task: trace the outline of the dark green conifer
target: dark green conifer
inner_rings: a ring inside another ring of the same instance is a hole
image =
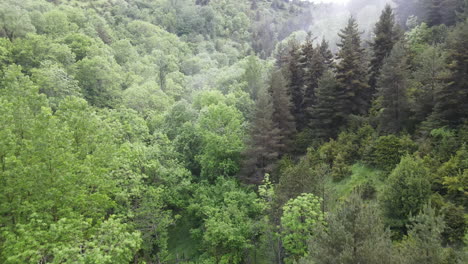
[[[390,53],[394,45],[398,40],[399,36],[397,31],[395,28],[395,19],[392,8],[387,4],[381,15],[379,20],[376,25],[374,31],[375,37],[371,45],[373,56],[370,63],[370,73],[369,84],[374,93],[380,72],[384,60]]]
[[[266,173],[273,173],[274,166],[279,157],[279,152],[282,148],[281,143],[281,132],[277,124],[273,120],[274,109],[271,95],[265,89],[261,89],[256,104],[256,108],[254,117],[250,131],[250,138],[249,147],[245,153],[246,158],[242,175],[243,180],[250,184],[261,184]]]
[[[364,50],[361,46],[361,40],[356,20],[352,17],[348,21],[347,27],[339,32],[340,42],[338,45],[341,48],[337,55],[339,62],[336,68],[338,83],[339,81],[339,87],[344,95],[344,97],[337,102],[339,108],[341,112],[336,113],[346,119],[350,114],[359,115],[364,115],[367,113],[369,105],[369,87],[367,83],[367,74]]]
[[[289,94],[290,94],[292,103],[292,113],[295,119],[296,123],[301,122],[303,113],[301,111],[304,93],[303,85],[304,87],[303,75],[304,77],[303,69],[300,62],[301,60],[301,52],[300,45],[295,41],[290,42],[290,48],[287,66],[287,74]]]
[[[407,82],[409,73],[406,56],[407,56],[405,48],[403,43],[399,42],[394,47],[389,57],[385,60],[382,71],[377,83],[377,105],[379,109],[378,119],[380,130],[387,133],[396,133],[400,131],[404,128],[408,118],[409,107],[407,93]]]
[[[296,132],[296,127],[294,117],[291,112],[292,107],[291,98],[287,91],[286,83],[282,74],[282,71],[278,70],[274,72],[273,71],[270,81],[269,91],[272,97],[273,111],[273,120],[277,125],[280,130],[280,134],[281,138],[280,143],[281,146],[280,151],[280,155],[287,153],[292,144],[292,140]]]
[[[446,84],[436,95],[436,103],[434,111],[429,120],[433,127],[447,125],[453,127],[457,126],[468,120],[468,23],[466,22],[459,25],[450,36],[449,41],[449,58],[451,62],[449,68],[451,72]]]
[[[337,129],[340,119],[336,114],[339,110],[336,102],[339,98],[340,94],[337,93],[341,91],[338,87],[337,81],[334,75],[331,71],[327,71],[320,80],[318,87],[316,90],[316,103],[312,108],[312,118],[309,125],[315,138],[322,139],[327,139],[336,136]]]

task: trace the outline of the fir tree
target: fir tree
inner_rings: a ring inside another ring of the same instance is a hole
[[[280,130],[281,141],[280,139],[281,146],[280,151],[280,155],[287,153],[292,143],[292,139],[296,132],[296,128],[295,124],[294,117],[291,112],[292,106],[290,95],[288,94],[285,81],[281,71],[277,70],[271,75],[270,82],[269,91],[272,97],[273,109],[273,120],[277,125]]]
[[[290,48],[287,66],[288,74],[288,83],[289,93],[291,97],[292,103],[292,113],[295,119],[296,123],[300,122],[302,119],[302,113],[301,109],[303,100],[304,93],[303,88],[304,83],[303,80],[303,69],[300,62],[301,58],[301,52],[299,44],[295,41],[290,42]]]
[[[339,62],[336,69],[339,86],[344,96],[337,104],[340,111],[336,114],[340,115],[346,119],[350,114],[359,115],[365,115],[367,112],[369,104],[369,88],[367,83],[364,50],[361,46],[361,41],[360,34],[358,30],[358,26],[355,19],[351,17],[348,22],[347,27],[339,32],[340,42],[338,45],[341,48],[337,55]]]
[[[441,12],[442,10],[442,6],[443,0],[430,0],[427,17],[427,22],[429,26],[434,26],[439,25],[443,23],[443,20]]]
[[[387,4],[381,15],[379,20],[376,25],[374,31],[375,36],[374,41],[370,44],[373,52],[373,57],[370,63],[370,73],[369,84],[373,91],[376,87],[376,85],[384,59],[389,55],[394,45],[398,39],[398,34],[395,28],[395,19],[392,8]]]
[[[309,34],[302,48],[302,59],[301,63],[303,70],[304,75],[303,79],[304,83],[304,96],[301,108],[302,115],[302,119],[298,125],[300,129],[308,125],[312,117],[312,106],[316,103],[315,92],[318,86],[319,79],[323,75],[326,66],[325,59],[322,55],[319,48],[314,48],[312,40],[311,35]]]
[[[446,125],[454,127],[464,123],[468,118],[468,23],[466,22],[457,27],[454,32],[453,32],[449,41],[449,58],[451,62],[449,66],[450,72],[450,76],[447,80],[447,85],[440,90],[436,95],[436,103],[434,111],[429,120],[433,127]]]
[[[382,68],[382,72],[377,83],[377,104],[380,111],[378,116],[379,126],[380,130],[389,133],[395,133],[401,131],[404,127],[408,118],[409,107],[407,95],[407,81],[409,73],[406,57],[406,51],[403,43],[397,43],[389,56],[386,60]]]
[[[319,47],[319,51],[323,59],[325,65],[327,69],[332,69],[335,67],[334,62],[334,57],[329,47],[329,43],[324,39],[323,39]]]
[[[320,80],[318,87],[316,90],[316,96],[317,100],[315,105],[312,108],[312,118],[310,122],[310,126],[314,136],[319,139],[327,139],[335,136],[339,124],[339,120],[334,112],[338,112],[336,108],[336,102],[339,97],[339,93],[338,84],[334,75],[331,71],[327,71]]]
[[[279,150],[281,149],[280,140],[281,142],[280,130],[274,122],[273,117],[274,110],[271,96],[265,89],[261,89],[256,104],[256,108],[252,126],[250,130],[250,141],[249,147],[245,154],[246,158],[244,166],[244,172],[242,176],[247,183],[254,184],[261,184],[266,173],[272,173],[276,162],[279,156]]]

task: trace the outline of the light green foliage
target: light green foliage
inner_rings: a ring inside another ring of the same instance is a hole
[[[129,108],[133,109],[140,113],[142,116],[147,117],[153,114],[161,113],[168,109],[173,102],[173,100],[168,96],[160,89],[158,84],[152,81],[150,81],[140,85],[134,84],[122,92],[122,100],[125,106]]]
[[[456,153],[453,157],[441,166],[436,173],[436,177],[442,180],[443,187],[447,190],[449,198],[455,202],[459,204],[466,204],[466,197],[468,185],[468,155],[467,146],[464,144]]]
[[[408,136],[398,137],[394,135],[389,135],[387,136],[382,136],[378,138],[372,142],[369,148],[364,155],[364,159],[368,164],[377,168],[382,169],[386,171],[391,171],[395,165],[399,163],[402,156],[406,154],[412,154],[412,152],[416,150],[416,145]]]
[[[431,186],[429,179],[429,171],[424,165],[421,159],[407,155],[402,158],[401,161],[391,173],[386,183],[386,186],[381,197],[382,204],[390,225],[398,230],[404,230],[405,226],[408,222],[409,216],[417,214],[428,200],[431,192],[430,190]]]
[[[219,176],[231,176],[236,174],[240,170],[241,153],[244,148],[244,130],[242,126],[243,119],[241,113],[233,107],[222,104],[211,105],[201,110],[198,123],[202,139],[202,149],[201,153],[197,158],[201,166],[201,178],[212,180]]]
[[[74,80],[74,78],[67,73],[63,68],[56,64],[54,64],[50,61],[46,61],[42,63],[41,67],[32,70],[32,79],[40,88],[40,92],[46,94],[49,100],[50,105],[53,109],[57,108],[61,100],[68,96],[73,96],[80,97],[81,95],[80,87],[78,85],[78,81]]]
[[[76,78],[78,81],[85,99],[91,104],[100,107],[108,107],[114,105],[121,95],[121,88],[122,76],[120,67],[115,61],[107,59],[103,57],[94,57],[92,58],[86,58],[76,63]]]
[[[307,242],[313,233],[314,228],[320,225],[324,224],[324,215],[321,210],[321,206],[322,200],[314,195],[309,193],[309,194],[304,193],[286,203],[283,208],[283,215],[281,218],[281,235],[284,247],[287,252],[287,263],[293,263],[293,261],[307,255]]]
[[[49,225],[44,221],[34,217],[34,214],[28,224],[18,224],[16,233],[4,232],[6,240],[3,246],[4,256],[7,256],[3,263],[24,263],[28,262],[49,263],[62,263],[66,262],[83,263],[128,263],[133,257],[134,252],[139,248],[142,241],[139,232],[133,232],[129,230],[129,226],[123,223],[118,219],[111,218],[94,227],[91,222],[83,219],[72,219],[62,218],[56,223]],[[88,233],[93,235],[89,237],[84,236]]]
[[[0,11],[0,37],[6,37],[12,40],[19,37],[24,37],[28,33],[35,32],[35,27],[31,24],[31,20],[27,11],[13,3],[2,3]]]
[[[140,246],[140,233],[129,230],[129,225],[110,218],[108,212],[117,209],[117,204],[113,197],[121,189],[108,172],[115,166],[113,153],[117,152],[117,146],[113,138],[118,136],[109,129],[109,124],[95,114],[83,100],[72,98],[65,99],[54,115],[48,105],[46,98],[38,93],[38,89],[28,78],[21,74],[19,66],[11,66],[2,81],[1,100],[8,103],[2,104],[2,125],[6,128],[3,136],[9,141],[1,143],[1,200],[5,201],[0,208],[2,227],[6,239],[2,245],[1,262],[20,263],[29,262],[33,257],[38,262],[54,261],[60,263],[60,259],[79,258],[93,262],[112,263],[130,260]]]
[[[409,112],[404,136],[391,134],[378,138],[375,131],[377,111],[392,108],[391,100],[376,99],[370,116],[367,111],[372,95],[367,86],[366,68],[371,55],[368,43],[378,43],[385,47],[378,60],[388,52],[387,38],[379,33],[390,32],[393,19],[389,8],[374,37],[368,29],[375,26],[368,23],[357,25],[353,19],[337,38],[334,29],[340,28],[349,14],[334,7],[308,1],[252,0],[1,0],[0,8],[0,263],[259,263],[384,263],[395,260],[404,263],[464,263],[461,257],[466,242],[466,152],[467,130],[463,123],[466,118],[466,22],[454,26],[417,24],[414,18],[392,66],[387,67],[385,88],[406,85]],[[404,235],[410,214],[416,215],[429,198],[443,215],[445,229],[428,212],[414,220],[407,237],[399,245],[399,251],[392,251],[382,220]],[[339,9],[353,8],[358,22],[377,15],[385,0],[373,1],[352,1]],[[259,162],[251,167],[252,175],[267,176],[260,186],[240,184],[247,146],[251,148],[250,159]],[[467,2],[461,0],[444,0],[443,19],[451,24],[455,23],[452,4]],[[307,27],[317,36],[308,39],[303,52],[290,52],[290,40],[305,41]],[[316,85],[324,65],[314,62],[322,56],[328,66],[338,65],[335,73],[330,72]],[[295,84],[294,104],[299,110],[293,118],[287,84]],[[393,0],[414,10],[418,1]],[[406,19],[411,12],[398,7],[396,17]],[[327,50],[327,45],[321,34],[323,28],[336,56]],[[401,157],[416,150],[417,141],[420,158]],[[388,218],[380,219],[375,199]],[[247,141],[246,131],[251,131],[256,144]],[[295,75],[287,75],[287,65],[293,66]],[[356,199],[355,189],[359,190],[364,201]],[[370,9],[366,2],[378,2]],[[421,22],[424,11],[416,14]],[[321,41],[314,53],[308,52]],[[326,228],[323,215],[329,215]]]
[[[201,248],[205,253],[201,256],[205,261],[210,260],[216,263],[243,263],[245,256],[246,250],[253,250],[253,239],[258,236],[263,228],[262,216],[261,215],[265,207],[264,203],[258,198],[255,193],[243,189],[233,180],[219,177],[214,185],[201,184],[197,189],[188,207],[189,211],[193,213],[195,217],[201,221],[201,227],[192,230],[192,235],[201,240]]]

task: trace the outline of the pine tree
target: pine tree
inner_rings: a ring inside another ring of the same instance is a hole
[[[337,127],[339,124],[339,120],[334,112],[338,112],[336,101],[339,100],[339,92],[337,80],[331,71],[327,71],[320,80],[318,87],[316,90],[316,104],[312,108],[312,118],[310,122],[310,126],[314,136],[319,139],[324,139],[333,138],[337,133]]]
[[[324,39],[323,39],[319,47],[319,51],[321,55],[324,60],[324,63],[327,69],[334,69],[335,65],[334,64],[334,57],[329,47],[329,43]]]
[[[379,77],[381,68],[383,64],[384,59],[389,55],[394,45],[398,40],[399,36],[395,28],[395,19],[392,8],[387,4],[381,15],[379,20],[376,25],[374,31],[375,37],[371,45],[373,53],[373,57],[370,63],[370,73],[369,84],[373,92],[375,90],[378,77]]]
[[[436,26],[442,24],[443,22],[442,13],[441,15],[442,8],[442,4],[443,0],[430,0],[427,17],[427,22],[429,26]]]
[[[447,85],[440,90],[436,95],[436,103],[434,111],[429,120],[433,127],[447,125],[453,127],[457,126],[468,120],[468,21],[456,27],[449,40],[449,58],[451,62],[449,66],[450,72],[450,76],[447,80]]]
[[[340,115],[346,119],[350,114],[359,115],[364,115],[367,113],[369,105],[369,89],[366,78],[366,65],[365,61],[364,50],[361,46],[361,41],[360,34],[358,30],[358,26],[355,19],[351,17],[348,22],[347,27],[339,32],[340,42],[338,45],[341,48],[337,55],[339,62],[336,69],[339,86],[345,96],[337,103],[340,110],[337,114]]]
[[[257,185],[262,183],[266,173],[273,173],[274,166],[279,157],[279,152],[282,147],[280,144],[281,141],[280,130],[273,120],[274,109],[273,108],[272,97],[265,89],[261,89],[256,104],[256,108],[252,126],[250,130],[250,141],[249,147],[245,154],[246,158],[242,178],[248,183]]]
[[[435,209],[433,209],[428,203],[418,215],[410,219],[411,223],[408,227],[409,230],[408,235],[402,242],[400,250],[400,255],[401,259],[398,263],[407,264],[416,264],[423,263],[428,264],[451,263],[455,263],[448,261],[447,256],[444,251],[445,250],[441,243],[441,235],[444,229],[445,224],[442,216],[436,215]]]
[[[409,107],[407,95],[407,81],[409,73],[406,57],[406,53],[404,45],[402,42],[396,44],[389,57],[386,59],[382,68],[382,72],[377,83],[377,104],[380,111],[378,116],[379,126],[380,130],[387,133],[396,133],[400,131],[404,128],[408,118]]]
[[[312,107],[316,102],[315,94],[315,90],[317,89],[319,80],[323,74],[325,70],[326,65],[325,59],[322,55],[319,48],[314,48],[312,40],[310,33],[302,47],[301,65],[303,69],[304,77],[303,76],[304,86],[304,96],[303,101],[301,107],[302,116],[302,120],[300,120],[299,129],[306,127],[309,123],[312,117]]]
[[[304,92],[303,85],[304,87],[303,76],[304,76],[303,69],[300,62],[301,58],[301,52],[299,44],[295,41],[290,42],[290,48],[287,66],[287,73],[288,85],[289,93],[291,97],[292,105],[292,113],[295,119],[297,125],[300,127],[299,123],[302,119],[302,113],[301,109],[303,100]]]
[[[289,150],[289,148],[292,144],[292,139],[296,132],[296,128],[295,124],[294,117],[291,112],[292,107],[290,95],[288,94],[285,81],[281,71],[278,70],[274,72],[273,71],[270,81],[269,91],[272,97],[273,109],[273,120],[277,125],[280,130],[281,141],[280,139],[281,146],[280,151],[280,155],[287,153]]]
[[[369,204],[363,201],[359,194],[355,192],[349,198],[349,199],[336,210],[328,215],[327,219],[327,229],[323,228],[319,229],[311,241],[309,250],[310,256],[305,259],[303,263],[341,263],[345,264],[366,263],[392,263],[392,243],[390,237],[390,233],[386,230],[376,203]]]

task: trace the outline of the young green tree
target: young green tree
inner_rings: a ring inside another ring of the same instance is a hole
[[[304,263],[341,263],[345,264],[362,263],[392,263],[393,253],[392,244],[389,230],[386,230],[377,204],[364,202],[358,193],[354,193],[337,209],[326,216],[326,226],[320,226],[312,238],[309,243],[309,256],[304,259]]]
[[[298,259],[307,255],[307,242],[313,233],[313,230],[318,226],[324,224],[324,216],[321,210],[321,199],[309,193],[304,193],[297,197],[288,201],[283,208],[283,215],[281,218],[281,225],[282,229],[281,234],[284,247],[287,253],[286,263],[293,263],[298,260]]]
[[[198,226],[191,230],[191,234],[195,239],[199,239],[201,243],[197,245],[204,252],[200,257],[200,261],[204,260],[208,263],[234,263],[232,264],[244,263],[249,250],[251,250],[255,239],[259,237],[262,229],[261,222],[264,205],[254,192],[245,190],[238,185],[234,179],[229,179],[221,177],[215,181],[215,184],[199,184],[188,206],[189,211],[197,221]]]
[[[197,158],[201,167],[201,178],[212,181],[220,176],[233,176],[239,172],[241,160],[241,154],[244,149],[244,131],[241,125],[243,121],[241,113],[233,107],[221,103],[217,105],[211,105],[202,109],[199,117],[198,124],[202,139],[202,146],[201,153]]]
[[[252,99],[253,100],[257,100],[260,89],[264,86],[263,79],[263,73],[262,66],[258,57],[252,55],[247,58],[247,64],[245,67],[244,77],[247,83],[247,91],[250,95]]]
[[[428,200],[431,193],[431,183],[428,178],[429,172],[421,159],[412,157],[408,155],[402,158],[398,166],[393,170],[388,178],[386,186],[381,197],[384,212],[391,227],[396,231],[404,232],[410,215],[416,215],[423,207]]]
[[[405,238],[400,246],[400,261],[397,263],[408,264],[426,263],[430,264],[447,263],[444,254],[445,249],[443,249],[441,235],[444,229],[445,224],[442,216],[436,214],[436,210],[427,203],[416,216],[410,218],[410,223],[408,226],[408,234]]]

